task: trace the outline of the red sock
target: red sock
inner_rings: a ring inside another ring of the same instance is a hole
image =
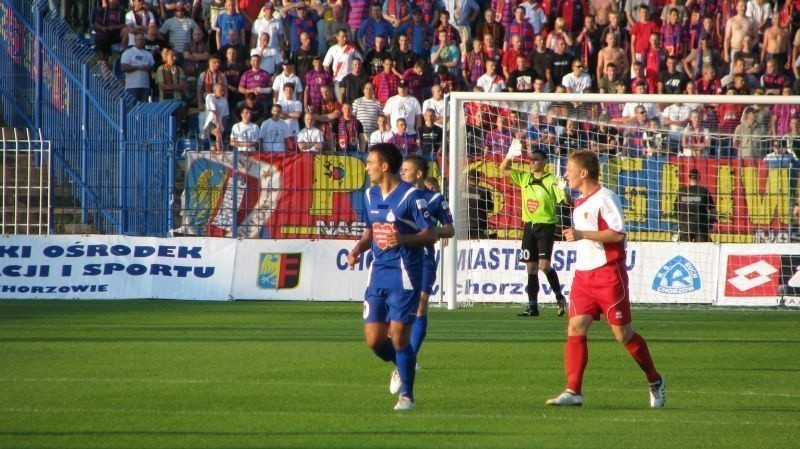
[[[632,338],[625,346],[626,348],[636,361],[642,370],[645,372],[648,382],[652,383],[657,381],[660,379],[660,375],[656,370],[649,351],[646,341],[638,334],[634,333]]]
[[[565,348],[565,368],[567,379],[567,388],[581,395],[582,381],[583,375],[588,363],[588,345],[586,336],[568,336]]]

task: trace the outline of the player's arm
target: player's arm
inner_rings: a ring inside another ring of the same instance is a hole
[[[423,229],[416,233],[412,234],[403,234],[396,232],[389,236],[387,240],[390,246],[395,246],[399,245],[408,246],[425,246],[435,244],[437,237],[435,227],[431,226]]]
[[[508,149],[506,156],[500,165],[501,170],[502,170],[508,174],[511,170],[511,166],[513,158],[522,156],[522,144],[519,138],[514,138],[512,142]]]
[[[407,201],[409,200],[407,217],[413,219],[419,232],[402,234],[395,229],[393,233],[389,235],[387,240],[390,246],[402,245],[405,246],[423,246],[435,244],[437,237],[435,223],[429,212],[427,203],[420,192],[416,192]]]
[[[601,243],[617,243],[622,242],[625,238],[625,234],[610,229],[606,229],[601,231],[584,231],[570,228],[564,230],[563,233],[567,241],[571,242],[585,239],[595,241]]]
[[[358,260],[358,257],[366,251],[371,247],[373,237],[373,233],[372,229],[368,227],[369,228],[365,228],[364,232],[361,238],[347,255],[347,262],[349,267],[353,269]]]
[[[451,223],[440,226],[436,227],[436,233],[437,239],[452,238],[455,234],[454,225]]]
[[[571,195],[568,187],[566,179],[563,177],[557,177],[557,181],[552,184],[553,192],[556,199],[556,203],[563,203],[567,205],[572,205],[572,200]]]

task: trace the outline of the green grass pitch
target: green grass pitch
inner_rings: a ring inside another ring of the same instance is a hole
[[[563,348],[566,321],[547,308],[539,319],[516,318],[517,308],[480,306],[454,311],[431,309],[428,337],[422,349],[416,389],[417,410],[401,413],[391,410],[395,402],[387,388],[391,367],[375,358],[362,341],[361,303],[118,301],[0,301],[0,448],[438,448],[714,448],[737,449],[800,447],[797,428],[800,417],[800,312],[794,310],[745,310],[676,307],[634,308],[634,328],[647,339],[657,366],[669,382],[665,409],[649,410],[645,378],[626,351],[613,340],[605,322],[596,323],[590,334],[590,360],[584,384],[585,405],[581,408],[547,408],[543,402],[563,389]]]

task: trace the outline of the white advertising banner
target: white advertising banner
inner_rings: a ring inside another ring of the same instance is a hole
[[[648,243],[628,243],[628,261],[630,296],[633,303],[713,303],[716,293],[719,262],[718,244],[708,243],[646,242]]]
[[[221,300],[237,299],[276,300],[361,301],[368,277],[371,255],[365,254],[353,270],[347,266],[346,257],[355,240],[272,240],[195,237],[162,239],[158,238],[92,235],[86,236],[0,236],[0,299],[132,299],[139,298]],[[800,302],[800,248],[790,244],[744,245],[654,243],[628,243],[626,264],[633,303],[697,303],[742,306],[786,305],[797,306]],[[524,263],[519,262],[519,241],[485,240],[460,243],[458,257],[457,302],[525,303],[527,277]],[[564,293],[568,296],[574,273],[576,254],[573,243],[557,242],[554,248],[551,265],[557,271]],[[545,276],[540,273],[540,302],[554,302],[555,298]],[[442,276],[440,272],[431,297],[432,302],[440,301]]]
[[[349,249],[353,247],[355,241],[331,240],[242,240],[237,250],[235,270],[231,294],[234,299],[345,301],[362,300],[367,278],[366,268],[351,270],[347,267],[346,258]]]
[[[712,303],[715,295],[718,251],[714,244],[681,245],[677,243],[628,243],[626,265],[629,274],[630,294],[632,303]],[[459,273],[457,281],[458,302],[527,302],[527,294],[525,290],[527,279],[525,264],[519,261],[519,241],[483,240],[461,246],[458,257]],[[574,273],[577,254],[573,243],[556,242],[550,264],[557,271],[564,295],[568,296]],[[541,302],[555,302],[555,297],[545,276],[539,273],[540,284],[539,297]]]
[[[0,299],[119,299],[142,298],[221,300],[229,299],[236,240],[229,239],[160,238],[98,235],[84,236],[0,236]]]
[[[728,306],[775,306],[780,304],[797,308],[800,301],[800,244],[761,244],[759,245],[722,245],[720,253],[720,275],[718,281],[718,304]]]

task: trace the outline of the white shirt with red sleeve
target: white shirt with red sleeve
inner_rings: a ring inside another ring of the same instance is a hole
[[[605,187],[599,186],[588,196],[577,198],[573,212],[573,228],[582,231],[600,231],[609,229],[622,234],[626,233],[624,217],[619,196]],[[617,261],[625,262],[625,240],[618,243],[602,243],[586,239],[577,241],[577,253],[576,270],[592,270]]]

